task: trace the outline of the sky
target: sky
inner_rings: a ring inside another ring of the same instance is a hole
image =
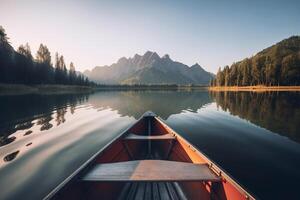
[[[109,65],[116,62],[121,57],[132,57],[137,53],[142,55],[148,50],[157,52],[161,56],[168,53],[172,59],[190,65],[198,63],[208,71],[216,73],[218,68],[251,56],[263,49],[293,35],[300,35],[300,0],[294,0],[215,0],[153,0],[149,1],[139,0],[97,0],[73,1],[53,0],[0,0],[0,23],[5,29],[15,50],[20,45],[29,42],[34,56],[40,43],[46,44],[54,57],[55,52],[63,54],[67,62],[74,62],[77,70],[83,71],[98,66]]]

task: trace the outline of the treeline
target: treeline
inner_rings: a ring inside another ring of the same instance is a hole
[[[218,72],[215,78],[211,81],[210,86],[245,86],[262,85],[271,86],[280,85],[291,86],[300,85],[300,36],[293,36],[278,43],[260,52],[251,58],[247,58],[239,62],[231,64],[231,67],[225,66],[223,69],[219,68]]]
[[[6,34],[4,28],[0,25],[0,83],[19,84],[58,84],[81,85],[88,85],[92,84],[88,79],[81,74],[76,73],[75,67],[73,63],[71,62],[68,70],[63,56],[56,53],[55,58],[54,64],[52,64],[51,54],[49,50],[46,45],[40,44],[39,48],[36,54],[35,59],[32,55],[30,47],[28,44],[19,46],[16,52],[9,43],[9,39]]]

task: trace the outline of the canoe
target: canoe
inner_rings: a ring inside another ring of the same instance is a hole
[[[217,200],[255,200],[254,196],[249,193],[239,184],[206,156],[173,130],[160,118],[148,110],[139,120],[93,156],[71,175],[46,196],[44,199],[70,199],[74,200],[81,199],[167,199],[197,199],[206,200],[210,199]]]

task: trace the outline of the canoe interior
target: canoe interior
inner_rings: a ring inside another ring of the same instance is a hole
[[[135,125],[128,130],[94,158],[82,171],[57,192],[50,198],[57,199],[71,199],[75,200],[80,199],[193,199],[199,199],[203,200],[214,199],[222,200],[231,199],[253,199],[230,180],[226,179],[222,174],[216,174],[211,170],[216,175],[220,177],[219,181],[186,181],[178,180],[175,175],[173,180],[163,181],[159,179],[148,181],[138,181],[138,179],[123,181],[86,181],[82,178],[95,166],[100,164],[122,162],[146,160],[160,160],[199,164],[204,164],[208,167],[207,159],[204,159],[192,146],[166,126],[159,118],[151,116],[145,116],[138,121]],[[163,136],[161,137],[153,137],[151,139],[147,136]],[[182,173],[178,170],[178,174]]]

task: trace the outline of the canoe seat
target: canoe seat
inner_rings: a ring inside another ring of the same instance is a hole
[[[128,140],[170,140],[175,139],[175,136],[170,134],[158,135],[139,135],[131,133],[130,133],[123,139]]]
[[[138,160],[134,161],[130,161],[111,163],[99,164],[90,170],[81,180],[88,181],[127,181],[125,182],[134,181],[187,181],[214,181],[212,182],[220,181],[220,178],[211,171],[206,164],[197,164],[181,162],[161,160]]]

